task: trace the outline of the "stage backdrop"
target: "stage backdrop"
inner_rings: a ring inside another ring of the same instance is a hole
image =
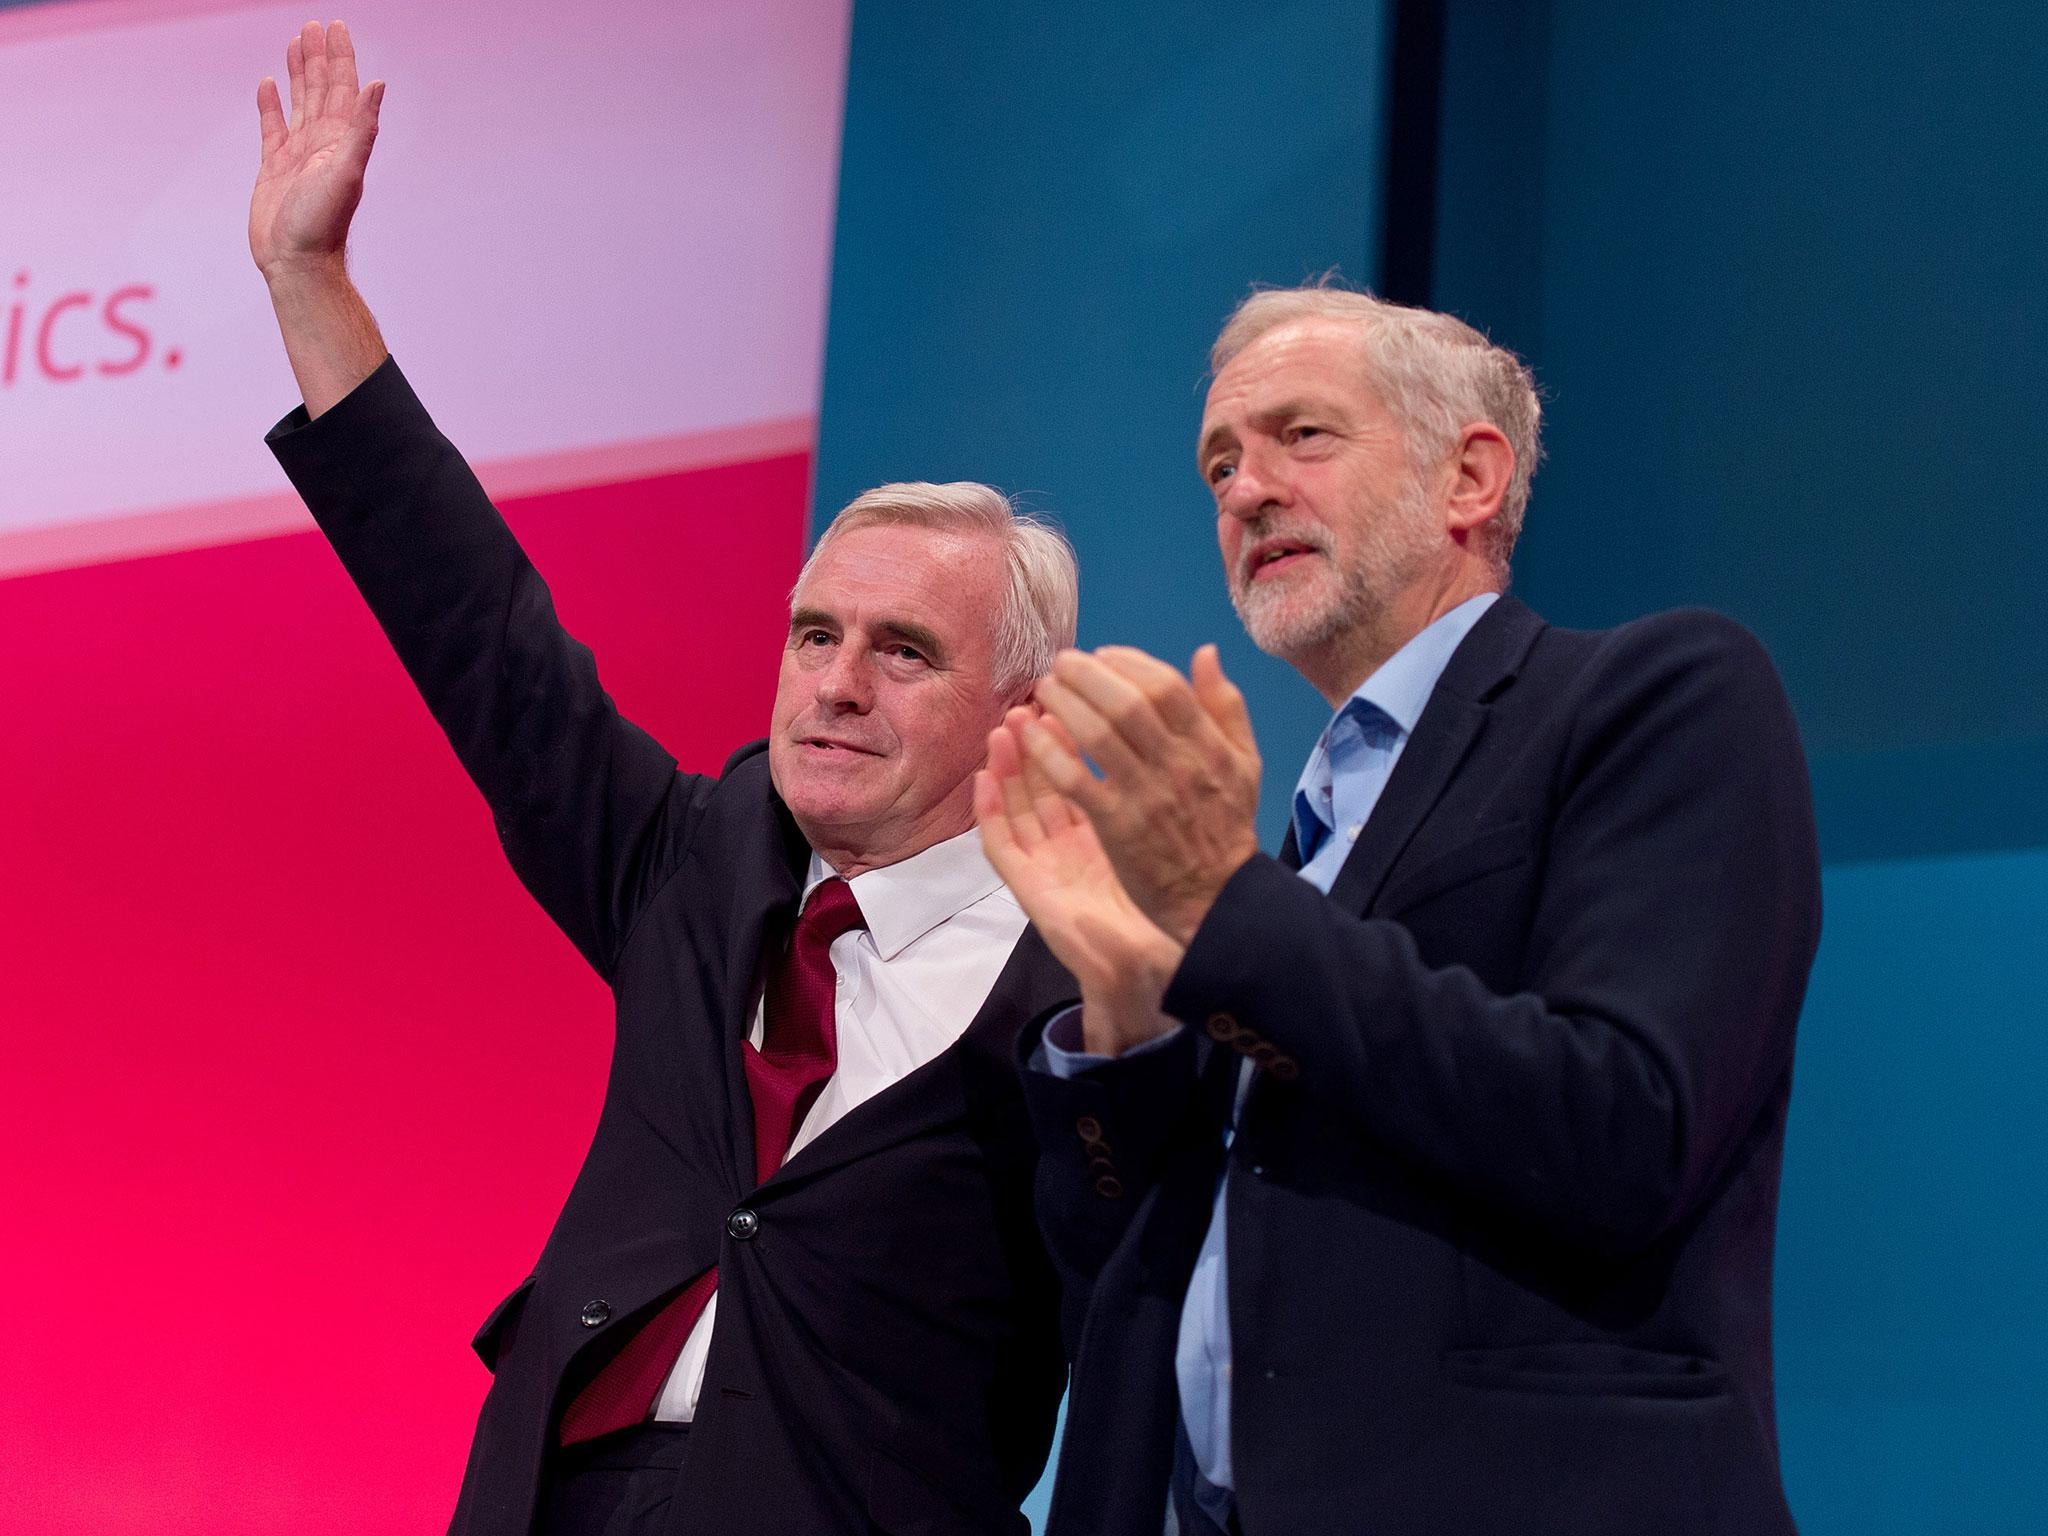
[[[1813,754],[1826,859],[1826,931],[1802,1033],[1784,1183],[1777,1307],[1781,1439],[1791,1504],[1808,1536],[2036,1533],[2048,1528],[2048,1483],[2031,1470],[2048,1435],[2047,1227],[2037,1171],[2048,1164],[2048,1041],[2035,956],[2048,899],[2048,648],[2039,644],[2036,362],[2048,340],[2042,273],[2048,121],[2035,104],[2048,54],[2048,17],[2037,3],[1935,8],[1911,0],[1638,4],[1638,0],[1451,0],[1435,298],[1530,354],[1545,385],[1550,460],[1538,477],[1517,584],[1559,623],[1602,624],[1681,602],[1723,606],[1764,636],[1788,682]],[[824,505],[908,456],[1024,489],[1068,518],[1083,555],[1083,641],[1135,640],[1175,659],[1213,638],[1246,684],[1267,761],[1263,830],[1277,843],[1288,789],[1327,711],[1286,669],[1249,654],[1226,603],[1192,452],[1209,338],[1248,281],[1291,282],[1331,265],[1373,281],[1385,6],[1048,3],[1030,7],[857,7],[818,475]]]
[[[361,1536],[438,1529],[448,1516],[485,1375],[464,1344],[490,1305],[528,1271],[593,1128],[609,1046],[608,996],[502,867],[488,817],[260,440],[296,397],[242,233],[257,147],[253,89],[305,15],[277,5],[89,0],[0,11],[0,736],[0,1536]],[[391,83],[356,246],[355,271],[408,374],[492,487],[623,706],[697,769],[764,729],[788,589],[802,549],[820,370],[847,26],[847,0],[612,0],[596,7],[358,0],[349,13],[367,71]]]
[[[2034,1536],[2048,1527],[2048,1486],[2037,1470],[2048,1438],[2048,1208],[2038,1186],[2048,1159],[2048,1032],[2038,955],[2048,898],[2048,657],[2036,563],[2041,495],[2032,472],[2048,445],[2035,385],[2047,340],[2047,119],[2036,103],[2048,56],[2048,11],[2018,0],[1937,9],[1913,0],[1734,0],[1710,6],[1595,0],[1451,0],[1436,296],[1530,354],[1550,393],[1548,447],[1518,564],[1524,595],[1558,622],[1601,625],[1656,606],[1702,602],[1732,611],[1765,638],[1790,688],[1812,760],[1826,874],[1824,935],[1801,1033],[1785,1163],[1777,1273],[1777,1399],[1786,1485],[1806,1536]]]

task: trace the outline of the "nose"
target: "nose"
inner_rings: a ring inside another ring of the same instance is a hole
[[[1231,474],[1223,483],[1218,496],[1219,512],[1230,518],[1245,522],[1261,515],[1270,507],[1285,503],[1285,486],[1279,467],[1268,455],[1261,444],[1254,442],[1243,450]]]
[[[835,713],[865,713],[872,703],[872,680],[870,674],[870,655],[864,647],[849,643],[835,647],[830,663],[817,674],[816,697],[821,706]]]

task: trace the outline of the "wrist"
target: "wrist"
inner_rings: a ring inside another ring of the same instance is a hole
[[[1114,1056],[1172,1030],[1177,1022],[1163,1012],[1163,997],[1181,958],[1182,949],[1160,934],[1160,942],[1141,956],[1135,955],[1116,969],[1082,981],[1082,1026],[1088,1049],[1098,1054]]]
[[[351,287],[344,250],[293,253],[274,257],[260,265],[261,274],[274,295],[324,290],[347,289]]]
[[[1114,1058],[1170,1032],[1177,1027],[1177,1021],[1162,1012],[1155,1002],[1136,1001],[1124,994],[1092,997],[1084,993],[1081,1004],[1081,1031],[1083,1048],[1088,1054]]]
[[[1183,952],[1189,946],[1226,886],[1257,852],[1256,843],[1233,858],[1220,876],[1205,880],[1197,887],[1178,892],[1155,917],[1155,921],[1176,943]]]

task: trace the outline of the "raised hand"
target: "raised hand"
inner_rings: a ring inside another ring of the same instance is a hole
[[[381,80],[359,89],[354,49],[345,24],[338,21],[324,28],[312,21],[288,44],[286,58],[291,97],[289,121],[284,113],[275,79],[266,77],[258,87],[257,99],[262,141],[262,160],[251,203],[248,240],[256,265],[272,280],[296,265],[340,264],[352,217],[362,193],[365,170],[375,138],[384,87]]]
[[[1160,1001],[1184,950],[1146,917],[1125,891],[1087,818],[1057,790],[1021,747],[1022,731],[1048,729],[1033,722],[1032,710],[1018,708],[989,737],[989,765],[975,781],[975,806],[986,853],[1050,948],[1082,985],[1084,1034],[1090,1050],[1113,1055],[1175,1027],[1160,1011]],[[1050,728],[1058,740],[1065,735],[1056,724]]]
[[[1125,890],[1141,910],[1172,938],[1185,946],[1231,875],[1258,851],[1255,823],[1261,764],[1243,694],[1224,675],[1214,646],[1197,650],[1188,677],[1136,648],[1110,645],[1095,652],[1064,651],[1035,693],[1050,719],[1020,727],[1019,741],[1054,790],[1085,813]],[[1088,770],[1083,753],[1103,770],[1100,779]]]

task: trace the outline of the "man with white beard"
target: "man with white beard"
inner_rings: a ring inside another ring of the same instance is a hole
[[[1253,640],[1293,664],[1335,711],[1300,776],[1279,857],[1259,853],[1253,828],[1261,764],[1244,701],[1204,646],[1187,675],[1129,647],[1062,653],[1036,695],[1053,720],[1014,710],[993,736],[976,806],[991,858],[1084,995],[1025,1034],[1027,1088],[1040,1141],[1039,1213],[1063,1281],[1074,1373],[1050,1530],[1128,1536],[1217,1532],[1611,1536],[1790,1533],[1776,1455],[1770,1355],[1770,1262],[1795,1027],[1819,928],[1818,863],[1802,748],[1771,662],[1747,631],[1709,612],[1664,613],[1600,633],[1557,630],[1504,592],[1538,450],[1539,399],[1521,362],[1454,318],[1323,288],[1255,293],[1220,333],[1198,446],[1232,598]]]

